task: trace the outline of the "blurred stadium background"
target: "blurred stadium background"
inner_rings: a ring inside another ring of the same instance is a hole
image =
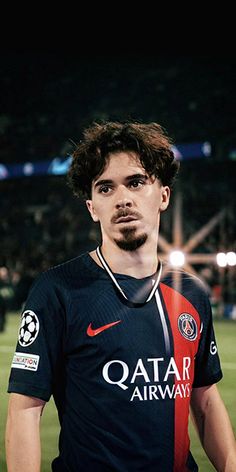
[[[80,140],[82,129],[96,119],[133,119],[159,122],[171,136],[177,158],[181,160],[181,168],[169,210],[163,215],[159,250],[165,259],[171,257],[174,264],[183,264],[186,269],[198,275],[208,287],[217,332],[226,372],[221,389],[231,416],[235,413],[235,400],[233,396],[233,383],[236,379],[235,339],[236,327],[236,191],[236,61],[233,57],[201,56],[160,56],[116,55],[116,57],[51,53],[7,53],[1,55],[0,90],[0,228],[1,240],[0,263],[0,307],[1,419],[0,465],[4,465],[3,435],[7,397],[6,391],[10,365],[20,313],[30,286],[38,273],[47,268],[96,247],[100,237],[98,227],[91,221],[83,202],[73,197],[66,183],[66,172],[74,145]],[[52,428],[50,439],[45,428],[45,446],[48,459],[54,454],[57,423],[53,405],[50,405],[43,421]],[[212,470],[202,457],[203,471]],[[43,465],[48,472],[48,462]]]

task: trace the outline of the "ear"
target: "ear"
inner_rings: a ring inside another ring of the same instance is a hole
[[[96,212],[93,205],[92,200],[86,200],[86,205],[91,216],[94,222],[98,222],[99,220],[99,219],[96,214]]]
[[[166,210],[169,204],[170,198],[170,188],[168,186],[164,186],[163,188],[162,186],[162,202],[161,200],[160,210],[161,212]]]

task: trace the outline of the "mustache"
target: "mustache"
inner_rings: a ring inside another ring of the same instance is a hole
[[[121,218],[129,216],[132,218],[137,219],[141,219],[142,217],[142,216],[139,212],[127,209],[119,209],[113,216],[111,219],[111,222],[115,224],[119,218]]]

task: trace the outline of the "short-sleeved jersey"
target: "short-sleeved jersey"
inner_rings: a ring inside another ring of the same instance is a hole
[[[153,297],[148,303],[133,307],[126,303],[117,290],[108,274],[86,253],[72,260],[48,270],[40,275],[31,288],[21,321],[18,341],[11,368],[8,391],[37,397],[47,401],[53,395],[58,411],[60,423],[59,455],[53,461],[52,470],[76,472],[142,472],[171,472],[198,471],[197,466],[190,452],[188,430],[189,406],[192,388],[210,385],[220,380],[222,375],[213,327],[210,303],[202,282],[183,271],[177,272],[177,287],[172,273],[165,272]],[[115,274],[117,280],[129,299],[142,302],[153,286],[153,277],[138,279],[130,276]]]

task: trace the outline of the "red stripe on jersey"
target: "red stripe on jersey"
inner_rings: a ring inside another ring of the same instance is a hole
[[[191,367],[184,372],[189,374],[189,378],[179,380],[175,379],[175,386],[181,383],[187,385],[189,382],[192,389],[194,374],[194,358],[197,352],[200,336],[200,327],[201,321],[198,313],[191,303],[182,295],[171,287],[161,283],[160,287],[164,300],[172,331],[174,347],[174,360],[180,373],[183,369],[183,357],[190,357],[191,361]],[[174,472],[182,472],[187,471],[185,464],[188,456],[190,442],[188,432],[188,423],[190,396],[181,398],[181,395],[176,395],[175,400],[175,421],[174,454]],[[183,321],[183,328],[182,333],[178,326],[179,317],[183,315],[180,319],[184,318],[184,313],[191,316],[185,318],[190,319],[190,323]],[[196,339],[191,340],[191,330],[189,330],[189,325],[191,328],[191,323],[192,317],[196,323],[193,321],[192,325],[197,327]]]

